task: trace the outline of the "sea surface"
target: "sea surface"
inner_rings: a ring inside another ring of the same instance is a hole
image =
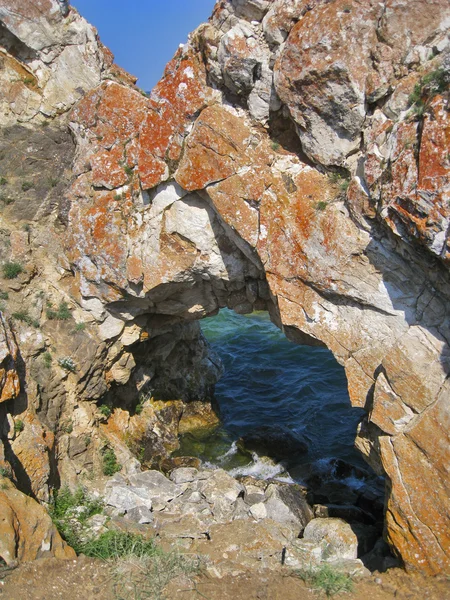
[[[328,349],[298,345],[289,341],[277,327],[272,324],[267,313],[261,312],[243,316],[224,308],[217,316],[204,319],[201,324],[204,335],[223,362],[225,373],[216,386],[216,399],[220,410],[221,424],[214,432],[199,436],[186,435],[182,439],[179,454],[194,455],[211,464],[225,468],[234,474],[249,474],[262,477],[293,478],[298,481],[306,466],[325,471],[333,458],[338,458],[358,467],[369,468],[353,446],[357,424],[364,414],[363,410],[351,407],[348,394],[346,374]],[[309,452],[299,458],[296,473],[286,472],[283,465],[268,461],[254,453],[250,457],[238,449],[236,442],[243,434],[262,425],[269,426],[284,426],[301,439],[308,439]]]

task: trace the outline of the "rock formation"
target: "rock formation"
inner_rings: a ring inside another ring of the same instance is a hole
[[[219,0],[208,23],[200,26],[177,52],[149,98],[135,87],[135,79],[118,68],[93,29],[71,8],[56,0],[4,0],[0,8],[1,98],[0,176],[1,192],[2,319],[0,323],[0,413],[4,454],[19,485],[43,501],[48,500],[48,486],[86,476],[95,466],[103,443],[98,406],[105,403],[133,411],[141,390],[169,399],[207,400],[221,368],[201,337],[197,320],[226,306],[242,313],[265,308],[290,339],[302,343],[327,345],[345,368],[351,401],[368,412],[355,442],[371,465],[387,476],[386,537],[407,566],[431,574],[450,571],[449,339],[449,149],[450,8],[447,0],[360,0]]]

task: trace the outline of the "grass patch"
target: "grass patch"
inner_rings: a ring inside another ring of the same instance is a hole
[[[0,179],[0,186],[3,186],[7,184],[7,179],[5,177],[1,176]]]
[[[103,451],[102,456],[102,462],[103,462],[102,466],[103,474],[107,476],[111,476],[120,471],[122,466],[118,461],[114,450],[110,447],[106,447]]]
[[[28,181],[24,181],[21,187],[24,192],[28,191],[34,187],[34,185],[32,182]]]
[[[65,301],[61,301],[59,305],[57,310],[54,310],[51,306],[46,309],[46,315],[49,320],[66,320],[70,319],[72,315],[68,306]]]
[[[280,144],[277,142],[272,142],[271,145],[272,150],[277,151],[280,149]]]
[[[147,540],[141,536],[127,532],[111,530],[102,534],[96,539],[91,540],[85,543],[83,553],[91,557],[105,560],[118,558],[131,555],[135,557],[141,558],[145,556],[154,556],[157,551],[153,540]]]
[[[25,427],[24,421],[20,419],[16,419],[14,423],[14,431],[15,433],[19,433],[23,431]]]
[[[130,177],[134,174],[134,168],[126,164],[123,167],[123,168],[127,176]]]
[[[108,418],[111,416],[112,412],[111,407],[105,404],[103,404],[99,406],[99,410],[101,414],[107,418]]]
[[[346,193],[350,183],[350,179],[337,172],[332,172],[328,174],[329,180],[333,185],[337,186],[342,193]]]
[[[353,589],[353,582],[350,576],[337,570],[328,564],[324,564],[316,569],[303,569],[296,571],[296,575],[302,579],[306,584],[315,590],[322,592],[328,597],[331,597],[341,593],[351,592]]]
[[[145,394],[140,394],[137,405],[136,404],[135,412],[138,416],[139,415],[142,413],[144,406],[145,403],[147,399],[147,395]]]
[[[320,211],[321,211],[325,210],[327,206],[327,202],[323,201],[320,201],[316,203],[315,208]]]
[[[24,322],[27,324],[36,328],[39,328],[40,324],[38,320],[34,319],[30,316],[26,310],[23,310],[12,313],[12,317],[16,320],[19,321]]]
[[[3,277],[6,279],[13,279],[17,278],[19,274],[21,274],[24,270],[23,266],[17,262],[7,262],[3,264],[2,269]]]
[[[69,545],[74,549],[77,554],[84,552],[84,547],[85,543],[82,539],[82,530],[88,518],[103,511],[103,502],[97,499],[90,497],[84,489],[80,487],[75,492],[71,492],[69,488],[66,486],[54,493],[53,501],[49,509],[50,515],[56,526],[59,532]]]
[[[9,295],[8,292],[2,291],[0,291],[0,300],[7,300],[9,299]]]
[[[61,425],[61,430],[63,433],[70,434],[73,432],[73,424],[71,420],[65,420]]]
[[[154,554],[140,557],[130,554],[118,559],[112,567],[116,596],[122,600],[162,600],[166,598],[162,590],[176,577],[183,575],[192,575],[199,572],[199,561],[175,551],[165,553],[156,547]]]
[[[423,118],[425,114],[429,111],[431,102],[435,96],[449,89],[449,85],[448,76],[443,68],[439,68],[422,77],[418,83],[415,86],[408,99],[408,105],[411,109],[411,113],[413,117],[419,120]]]
[[[77,322],[73,330],[75,333],[84,331],[86,328],[86,324],[82,322],[78,323]]]
[[[50,368],[52,363],[52,358],[50,352],[45,352],[43,356],[44,365],[46,368]]]

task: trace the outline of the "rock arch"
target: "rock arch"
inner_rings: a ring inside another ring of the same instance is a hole
[[[294,340],[327,345],[346,370],[352,404],[366,408],[367,416],[356,443],[371,464],[387,475],[386,536],[407,565],[428,573],[449,572],[449,390],[448,249],[446,239],[449,215],[445,192],[448,181],[448,99],[441,88],[425,101],[432,112],[422,115],[420,125],[408,116],[408,96],[417,83],[426,94],[421,72],[448,72],[445,20],[449,4],[444,0],[434,0],[435,12],[418,0],[405,9],[402,3],[390,0],[383,5],[366,0],[350,11],[344,1],[298,3],[251,0],[249,13],[240,1],[219,2],[210,23],[200,27],[176,54],[149,99],[139,92],[130,76],[113,67],[112,58],[77,14],[74,18],[89,34],[67,48],[59,33],[62,16],[55,0],[46,1],[50,31],[34,50],[55,44],[55,82],[42,61],[42,98],[35,89],[20,89],[24,97],[33,96],[33,114],[23,113],[32,128],[44,115],[64,112],[59,125],[69,124],[76,146],[72,180],[59,207],[58,221],[52,220],[42,270],[88,328],[73,335],[60,324],[44,323],[46,336],[80,361],[76,375],[45,383],[32,370],[41,360],[45,344],[25,359],[31,364],[28,392],[32,408],[49,429],[56,427],[66,400],[60,400],[50,409],[55,396],[71,399],[75,423],[92,418],[79,407],[97,401],[114,382],[124,384],[137,367],[130,346],[177,330],[225,305],[242,312],[268,307],[274,319]],[[82,52],[90,43],[97,50],[78,72],[68,73],[62,52]],[[8,29],[25,44],[31,33],[8,8],[1,15]],[[344,32],[359,32],[360,45],[347,59],[342,54]],[[318,36],[323,31],[329,32],[334,67],[330,69]],[[296,130],[306,154],[289,152],[287,138]],[[71,79],[59,109],[53,93],[64,78]],[[407,41],[395,30],[406,17],[412,33]],[[8,374],[13,354],[8,351],[2,361]],[[1,109],[14,122],[8,102]]]

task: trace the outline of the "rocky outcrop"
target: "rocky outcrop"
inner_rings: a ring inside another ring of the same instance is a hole
[[[16,566],[18,562],[27,562],[40,558],[53,557],[65,559],[76,558],[75,553],[61,538],[55,526],[44,508],[37,502],[16,489],[6,478],[0,477],[1,482],[0,497],[0,556],[8,566]]]
[[[40,173],[39,157],[32,154],[24,161],[28,180],[20,179],[15,165],[2,152],[2,227],[0,242],[5,260],[20,260],[24,271],[15,279],[1,279],[8,296],[4,312],[12,322],[27,378],[9,396],[8,413],[17,416],[28,410],[56,440],[55,449],[46,450],[50,483],[54,457],[61,464],[82,437],[86,450],[78,452],[78,476],[95,467],[87,453],[100,448],[98,404],[109,402],[132,414],[142,390],[155,395],[169,390],[167,399],[199,400],[208,397],[220,369],[193,322],[226,306],[242,313],[265,308],[290,339],[301,343],[326,344],[345,367],[351,401],[368,413],[358,432],[357,445],[376,470],[387,475],[386,536],[407,566],[429,573],[449,572],[449,364],[448,279],[449,171],[448,152],[449,8],[447,0],[363,2],[225,0],[217,3],[209,23],[201,26],[177,52],[149,99],[138,91],[131,77],[118,70],[92,28],[72,9],[65,15],[55,0],[45,0],[38,12],[32,3],[8,0],[1,9],[3,54],[1,120],[19,136],[18,121],[36,145],[58,138],[67,150],[56,159],[58,182],[31,181],[33,172]],[[15,468],[33,478],[31,467],[19,458]],[[11,348],[1,363],[13,373]],[[1,142],[8,152],[16,138],[9,136]],[[33,208],[22,214],[21,202]],[[68,126],[75,146],[69,144]]]

